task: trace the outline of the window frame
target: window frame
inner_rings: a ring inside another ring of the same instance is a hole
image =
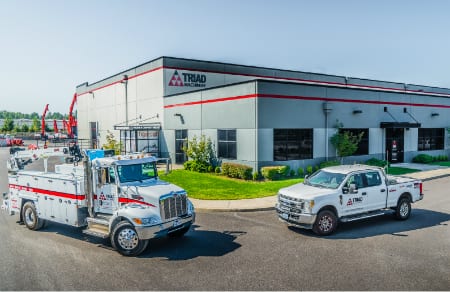
[[[311,128],[298,128],[294,129],[290,128],[278,128],[273,130],[273,161],[283,161],[313,159],[314,141],[314,130]]]
[[[237,158],[237,130],[235,129],[217,129],[217,157],[221,159],[225,159],[236,160]],[[224,148],[225,146],[225,153],[223,153]],[[224,135],[225,137],[221,136]]]

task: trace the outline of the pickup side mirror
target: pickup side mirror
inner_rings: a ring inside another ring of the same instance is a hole
[[[356,185],[357,184],[350,184],[350,186],[343,186],[342,189],[343,194],[350,194],[348,193],[353,194],[358,193],[358,189]]]

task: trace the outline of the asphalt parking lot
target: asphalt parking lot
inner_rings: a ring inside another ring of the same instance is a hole
[[[101,240],[83,235],[79,229],[51,223],[44,230],[33,232],[16,223],[17,218],[0,211],[0,290],[450,290],[450,213],[450,177],[425,182],[424,188],[425,199],[413,205],[413,213],[408,221],[396,221],[389,215],[357,222],[341,224],[337,233],[328,237],[317,237],[311,231],[289,228],[277,219],[274,211],[249,212],[199,213],[195,227],[182,239],[163,238],[151,241],[149,248],[139,257],[123,257],[113,250],[107,240]],[[7,149],[0,149],[0,192],[7,191],[5,160],[7,156]]]

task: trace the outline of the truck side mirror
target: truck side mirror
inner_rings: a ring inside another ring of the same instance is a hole
[[[353,194],[358,192],[358,188],[357,188],[356,184],[352,184],[354,183],[350,184],[349,189],[349,193]]]

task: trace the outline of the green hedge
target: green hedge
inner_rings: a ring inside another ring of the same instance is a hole
[[[425,163],[425,164],[433,162],[444,161],[448,161],[448,157],[447,155],[443,155],[433,156],[426,154],[420,154],[416,156],[415,156],[412,161],[418,163]]]
[[[434,160],[432,156],[427,154],[420,154],[416,156],[412,159],[413,162],[418,163],[425,163],[425,164],[433,162]]]
[[[368,160],[365,163],[365,164],[373,166],[384,167],[389,164],[387,161],[374,158],[372,158]]]
[[[329,161],[325,161],[320,163],[319,168],[321,169],[327,167],[333,166],[337,166],[341,164],[340,163],[338,160],[331,160]]]
[[[230,163],[224,162],[226,163],[222,163],[222,173],[227,176],[233,178],[243,179],[248,180],[252,179],[252,174],[253,168],[249,166],[234,163]]]
[[[276,180],[281,178],[286,177],[290,174],[290,166],[286,165],[287,166],[266,166],[261,168],[261,173],[264,178],[270,180]]]
[[[207,172],[212,170],[212,168],[210,168],[210,165],[203,163],[197,162],[193,160],[189,160],[185,162],[184,161],[183,167],[184,165],[184,169],[187,170],[198,172]]]

